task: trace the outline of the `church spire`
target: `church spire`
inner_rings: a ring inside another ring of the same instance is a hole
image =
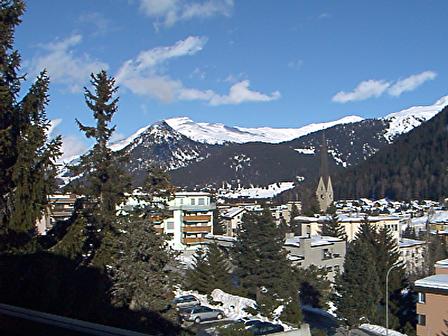
[[[321,211],[326,212],[328,208],[333,202],[333,190],[331,180],[329,173],[328,160],[328,154],[327,141],[325,136],[325,132],[322,132],[322,137],[320,153],[320,176],[316,192],[316,197]]]
[[[330,177],[329,173],[328,160],[328,152],[327,141],[325,135],[325,131],[323,131],[322,134],[321,146],[320,155],[320,176],[323,180],[325,185],[326,188]]]

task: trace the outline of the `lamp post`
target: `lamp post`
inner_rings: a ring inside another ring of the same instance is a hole
[[[388,270],[386,274],[386,281],[385,288],[386,290],[385,295],[386,317],[385,315],[386,323],[386,336],[388,336],[389,324],[389,310],[388,306],[389,302],[389,290],[388,285],[389,279],[389,275],[392,270],[393,269],[399,266],[399,264],[393,264]]]

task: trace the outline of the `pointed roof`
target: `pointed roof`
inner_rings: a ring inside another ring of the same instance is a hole
[[[327,188],[330,175],[329,176],[328,157],[328,152],[327,141],[325,136],[325,132],[322,132],[322,136],[320,154],[320,176],[323,180],[325,187]]]

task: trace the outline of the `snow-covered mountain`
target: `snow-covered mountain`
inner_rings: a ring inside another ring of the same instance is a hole
[[[424,122],[432,118],[446,106],[448,105],[448,96],[444,96],[431,105],[423,106],[416,106],[389,114],[382,119],[386,120],[389,124],[388,127],[384,135],[388,142],[392,142],[396,136],[406,133],[410,131]]]
[[[343,124],[354,123],[364,119],[358,116],[348,116],[341,119],[334,121],[322,123],[314,123],[298,128],[273,128],[269,127],[249,128],[234,126],[229,126],[219,123],[207,123],[201,122],[197,123],[186,117],[166,119],[165,122],[178,132],[193,140],[204,143],[211,144],[222,144],[226,142],[241,143],[254,142],[277,143],[287,141],[324,129],[337,125]]]
[[[230,127],[222,124],[204,123],[196,123],[188,118],[173,118],[143,127],[127,138],[111,145],[110,148],[120,156],[126,155],[125,168],[133,177],[135,182],[140,183],[150,165],[156,164],[170,171],[174,183],[178,185],[200,186],[209,185],[219,186],[226,182],[244,185],[264,186],[283,181],[298,181],[314,179],[319,170],[319,150],[324,129],[333,168],[337,169],[357,165],[393,142],[400,135],[408,132],[434,116],[448,103],[448,95],[430,106],[416,106],[393,113],[379,119],[364,119],[354,115],[330,122],[313,124],[298,128],[279,129],[266,127],[256,128]]]

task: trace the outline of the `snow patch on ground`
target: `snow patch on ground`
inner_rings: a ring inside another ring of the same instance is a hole
[[[249,307],[256,308],[256,303],[254,300],[230,294],[227,293],[219,289],[214,289],[211,294],[213,301],[222,303],[223,304],[214,305],[210,304],[207,299],[207,295],[200,294],[195,291],[188,291],[177,289],[175,292],[176,297],[186,295],[194,295],[199,300],[201,305],[216,309],[221,309],[228,319],[235,321],[244,318],[248,318],[280,324],[287,330],[293,329],[288,325],[277,319],[272,320],[260,315],[253,316],[247,313],[244,309]],[[276,310],[280,315],[283,309],[283,304],[276,309]]]
[[[266,187],[260,187],[240,188],[235,190],[231,189],[221,189],[217,192],[219,197],[236,199],[234,198],[271,198],[282,192],[294,188],[294,182],[280,182],[278,183],[271,184]]]
[[[310,155],[314,155],[315,153],[315,149],[313,148],[297,148],[293,150],[297,151],[298,153]]]

